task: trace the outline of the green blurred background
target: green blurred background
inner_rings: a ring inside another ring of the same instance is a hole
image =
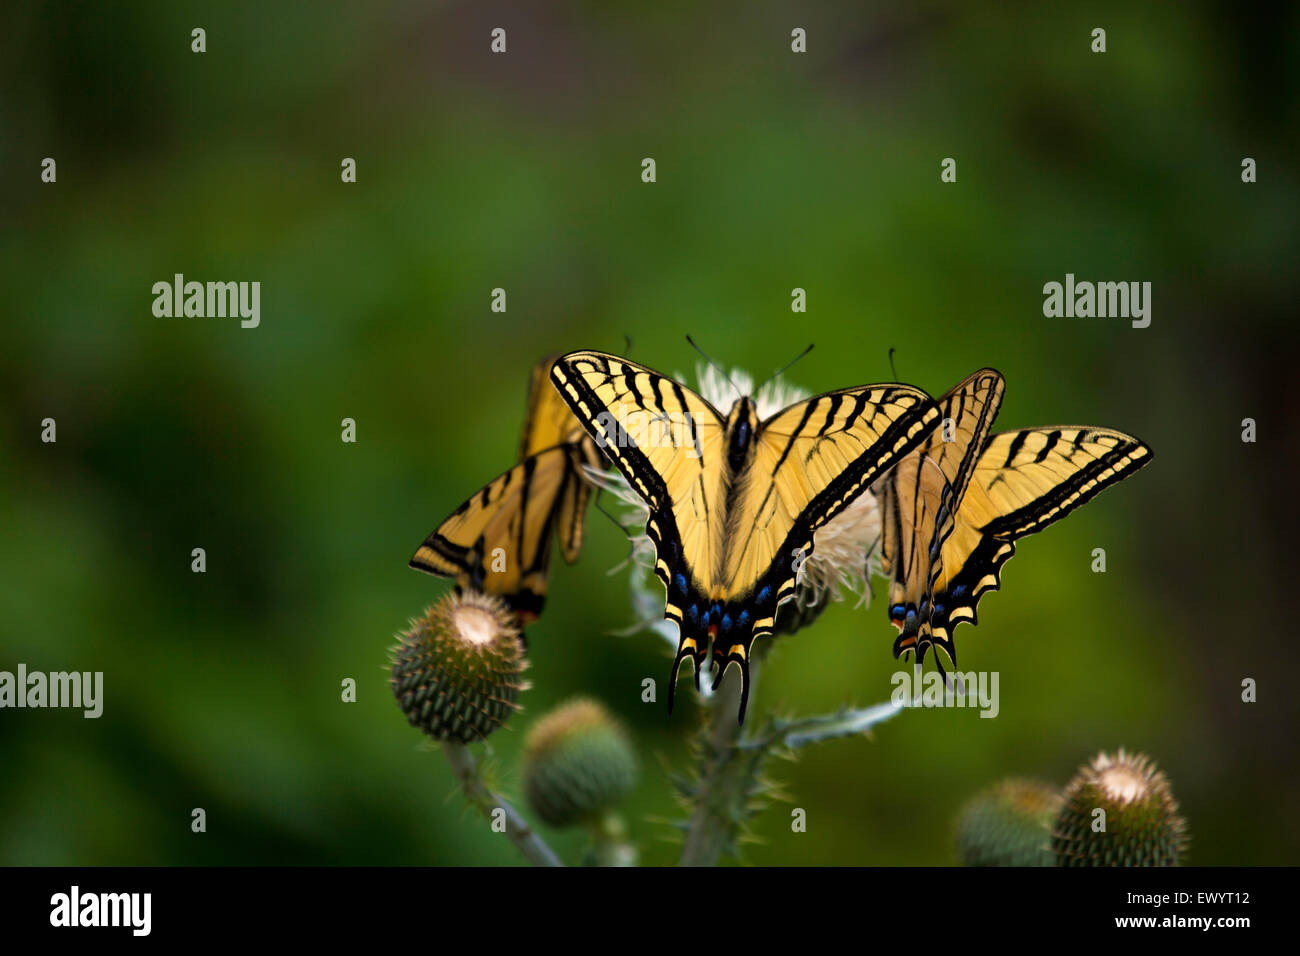
[[[620,351],[629,334],[637,360],[694,378],[688,332],[719,361],[764,375],[816,341],[790,380],[813,390],[888,379],[890,346],[901,378],[938,394],[980,365],[999,367],[1009,382],[999,428],[1077,421],[1129,429],[1156,449],[1152,466],[1022,547],[972,628],[958,631],[963,668],[1001,672],[1001,715],[982,721],[974,710],[907,711],[865,738],[826,743],[773,770],[809,823],[796,835],[781,803],[758,820],[751,863],[951,864],[953,816],[975,790],[1012,773],[1062,782],[1099,748],[1140,748],[1166,769],[1191,824],[1193,864],[1292,863],[1299,843],[1292,546],[1298,398],[1294,375],[1298,181],[1295,168],[1300,21],[1292,4],[1240,16],[1232,4],[955,5],[782,4],[466,3],[64,3],[14,8],[0,46],[0,265],[5,313],[0,361],[0,669],[103,670],[106,712],[0,711],[0,861],[7,864],[518,863],[514,850],[462,806],[447,766],[395,707],[384,670],[393,634],[447,587],[405,567],[412,550],[449,511],[513,459],[529,367],[544,354],[583,347]],[[548,612],[530,632],[533,686],[510,730],[493,736],[490,758],[506,791],[517,793],[517,755],[528,723],[571,694],[596,694],[635,731],[644,770],[627,815],[648,863],[675,861],[673,798],[662,765],[682,766],[695,708],[640,703],[640,680],[668,671],[662,638],[608,636],[631,621],[620,531],[594,510],[581,563],[556,565]],[[841,605],[774,652],[751,709],[814,712],[887,699],[895,663],[879,583],[868,612]],[[243,331],[233,319],[155,319],[150,286],[179,272],[192,279],[261,281],[262,327]],[[1153,323],[1042,317],[1042,285],[1065,276],[1153,282]],[[489,30],[507,28],[508,54],[489,53]],[[1259,679],[1259,703],[1240,702],[1242,678]],[[808,290],[808,315],[790,314],[793,287]],[[957,159],[958,183],[940,184],[940,159]],[[1089,572],[1092,548],[1107,548],[1109,573]],[[208,573],[190,573],[191,548],[207,548]],[[490,290],[507,288],[508,313],[489,312]],[[340,183],[341,158],[356,157],[358,183]],[[58,160],[58,184],[38,180],[43,157]],[[1257,159],[1259,183],[1240,182],[1242,157]],[[207,809],[208,833],[190,833],[191,808]],[[794,26],[807,29],[808,54],[789,52]],[[1107,29],[1108,53],[1090,53],[1090,30]],[[1239,440],[1245,416],[1259,421],[1258,444]],[[358,680],[359,701],[340,703],[342,678]],[[340,442],[341,418],[358,421],[357,444]],[[57,419],[58,444],[39,441],[44,417]],[[657,159],[658,183],[640,182],[644,156]],[[573,860],[579,836],[547,834]],[[202,26],[208,52],[190,53],[190,29]]]

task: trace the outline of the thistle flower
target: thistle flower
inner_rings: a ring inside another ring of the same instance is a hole
[[[972,798],[963,809],[958,822],[957,847],[963,862],[969,866],[1054,866],[1055,860],[1050,847],[1052,823],[1062,803],[1060,794],[1048,784],[1032,780],[1006,779]]]
[[[637,773],[637,759],[629,738],[620,724],[612,718],[601,704],[588,698],[577,698],[548,713],[529,731],[524,750],[524,784],[527,798],[537,816],[550,826],[561,828],[584,822],[596,824],[624,797],[634,784]]]
[[[856,607],[867,607],[870,597],[870,577],[879,571],[879,545],[881,538],[881,521],[877,498],[868,491],[860,495],[842,512],[814,533],[812,554],[804,563],[796,588],[794,599],[786,604],[778,615],[776,633],[790,634],[811,624],[832,601],[843,601],[848,594],[857,595]]]
[[[1060,866],[1177,866],[1187,843],[1185,820],[1180,816],[1166,777],[1144,754],[1127,754],[1122,748],[1117,755],[1099,754],[1090,765],[1082,767],[1065,791],[1064,802],[1053,829],[1052,847]]]
[[[468,591],[462,594],[450,593],[413,622],[393,652],[391,683],[396,697],[409,722],[438,740],[470,743],[482,739],[506,722],[517,708],[517,694],[528,686],[521,676],[527,666],[514,616],[498,597]]]

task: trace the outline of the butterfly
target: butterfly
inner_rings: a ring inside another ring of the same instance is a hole
[[[797,403],[760,422],[752,397],[739,397],[725,416],[698,394],[654,370],[603,352],[577,351],[559,357],[550,372],[561,398],[650,510],[646,530],[656,552],[655,572],[666,588],[665,616],[679,625],[679,646],[670,672],[669,707],[671,712],[679,667],[688,656],[693,662],[696,686],[711,643],[716,689],[732,662],[739,666],[741,677],[739,720],[743,722],[749,691],[749,658],[755,639],[772,633],[778,606],[793,597],[800,567],[812,552],[814,532],[850,505],[874,480],[915,447],[938,422],[938,408],[927,394],[905,385],[881,384],[832,391]]]
[[[577,559],[582,544],[585,516],[592,489],[581,473],[581,465],[604,466],[603,456],[550,384],[549,371],[554,357],[547,357],[532,369],[518,463],[475,493],[432,532],[409,561],[412,568],[456,580],[457,590],[475,590],[500,596],[524,625],[537,619],[545,602],[553,537],[558,536],[562,555],[569,564]]]
[[[1153,458],[1151,449],[1137,438],[1110,428],[1080,426],[1051,426],[989,434],[1006,389],[1000,373],[984,368],[968,377],[939,399],[942,424],[873,488],[882,512],[882,571],[891,578],[888,614],[900,633],[894,644],[895,658],[913,650],[920,662],[930,644],[942,649],[955,666],[954,627],[964,621],[977,624],[976,606],[984,592],[1000,588],[1000,568],[1015,554],[1015,539],[1044,529],[1110,486],[1136,472]]]

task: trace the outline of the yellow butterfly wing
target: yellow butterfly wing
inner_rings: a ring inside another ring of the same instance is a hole
[[[929,640],[956,663],[952,631],[962,620],[977,623],[976,607],[983,593],[1000,588],[1000,569],[1015,553],[1014,540],[1041,530],[1149,463],[1153,455],[1149,446],[1133,436],[1112,429],[1081,426],[1056,426],[1004,432],[990,436],[983,448],[957,512],[954,530],[942,546],[942,571],[933,588]]]

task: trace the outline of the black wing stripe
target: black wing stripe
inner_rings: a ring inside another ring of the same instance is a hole
[[[855,402],[853,410],[846,419],[843,430],[849,431],[861,415],[867,404],[869,393],[866,391],[861,391],[855,397]]]
[[[689,412],[689,407],[682,389],[679,384],[674,381],[671,383],[675,399],[690,425],[691,441],[695,448],[697,458],[702,457],[703,453],[699,441],[696,424]]]
[[[450,563],[459,567],[467,567],[465,560],[466,556],[470,554],[471,548],[456,544],[437,532],[428,537],[422,545],[421,549],[427,548]],[[413,557],[411,565],[419,567],[416,563]]]
[[[636,383],[636,373],[634,369],[626,365],[623,377],[625,387],[632,396],[638,406],[644,407],[645,403]]]
[[[838,393],[831,396],[831,401],[824,422],[816,434],[819,438],[825,435],[833,423],[835,416],[843,400],[843,395]]]
[[[650,380],[651,388],[655,398],[656,405],[661,409],[665,408],[665,404],[662,392],[662,379],[656,376],[652,376]],[[680,393],[677,397],[680,399]]]
[[[1039,463],[1043,462],[1050,454],[1060,440],[1061,434],[1061,430],[1054,430],[1048,434],[1046,441],[1035,457],[1034,462]]]
[[[801,435],[805,426],[821,400],[820,396],[806,403],[803,414],[797,426],[792,430],[782,453],[772,471],[771,476],[774,478],[786,460],[795,442]]]
[[[1011,443],[1006,460],[1003,464],[1004,468],[1009,468],[1027,439],[1030,432],[1027,430],[1019,432]]]
[[[517,518],[517,552],[521,561],[524,552],[528,510],[530,502],[530,493],[537,462],[536,455],[525,459],[520,508]]]

